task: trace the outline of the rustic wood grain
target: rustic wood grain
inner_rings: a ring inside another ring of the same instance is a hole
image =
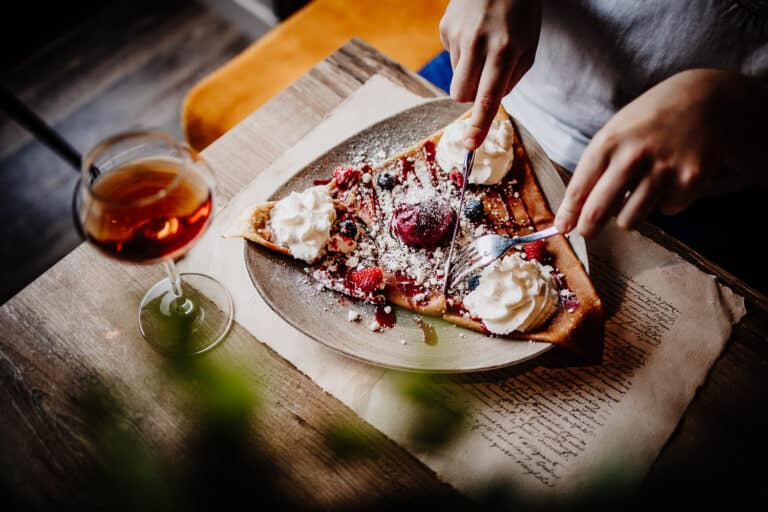
[[[162,361],[138,335],[135,326],[135,309],[142,294],[153,281],[161,277],[158,268],[121,265],[101,257],[91,247],[82,245],[0,309],[0,426],[3,432],[0,455],[3,466],[14,468],[13,483],[42,502],[73,502],[85,483],[77,481],[77,467],[94,456],[83,421],[71,404],[84,379],[105,382],[137,411],[130,423],[161,450],[184,454],[178,440],[184,429],[183,417],[176,412],[177,396],[163,384]],[[439,482],[432,472],[386,438],[237,325],[228,340],[209,357],[239,360],[256,386],[263,386],[265,401],[254,429],[275,462],[282,489],[307,505],[360,507],[380,497],[422,492],[439,499],[461,499],[455,491]],[[668,479],[686,472],[706,481],[733,482],[727,473],[742,460],[745,448],[757,457],[767,455],[759,436],[768,426],[762,409],[768,394],[768,314],[764,300],[722,273],[721,277],[748,296],[748,315],[735,330],[727,348],[659,458],[646,484],[651,491],[660,489]],[[231,197],[308,132],[374,72],[380,72],[420,95],[436,95],[438,91],[355,39],[313,69],[205,151],[210,160],[230,162],[226,169],[218,169],[220,191],[225,198]],[[342,418],[378,448],[376,460],[337,465],[321,434],[330,418]],[[260,141],[260,152],[246,157],[228,153],[229,144],[254,136]],[[721,272],[682,247],[675,248],[692,262],[711,272]],[[662,240],[664,236],[650,228],[650,234]]]
[[[172,67],[203,67],[202,62],[223,42],[231,42],[235,37],[240,39],[240,50],[250,42],[232,26],[200,6],[185,0],[137,0],[132,2],[118,1],[92,15],[12,69],[4,69],[0,75],[3,83],[50,124],[55,125],[101,96],[129,76],[140,72],[160,53],[169,53],[169,49],[178,48]],[[0,159],[5,158],[33,139],[30,134],[9,119],[0,115]],[[186,43],[201,37],[209,42],[211,48],[185,47]],[[145,80],[152,79],[146,72],[142,74]]]
[[[105,258],[84,243],[0,308],[0,330],[5,333],[0,341],[0,423],[3,432],[0,448],[2,466],[13,466],[12,482],[26,497],[44,503],[73,503],[85,490],[88,482],[78,481],[77,468],[96,457],[74,403],[84,381],[104,383],[131,406],[134,427],[159,450],[184,452],[178,444],[184,426],[174,391],[163,384],[163,361],[140,337],[136,327],[136,308],[146,288],[162,277],[159,268],[123,265]],[[279,469],[280,489],[303,504],[328,508],[341,505],[362,506],[381,498],[425,494],[436,499],[462,500],[452,488],[439,482],[430,470],[359,418],[354,413],[237,325],[227,339],[210,357],[239,361],[256,386],[263,386],[264,400],[254,430]],[[437,94],[433,88],[360,42],[354,40],[244,121],[245,126],[233,130],[233,137],[256,136],[262,141],[261,152],[218,172],[221,196],[228,199],[324,118],[335,107],[377,70],[419,94]],[[322,433],[332,420],[351,424],[356,434],[378,447],[374,460],[338,464]]]
[[[32,108],[51,124],[77,149],[84,152],[109,134],[132,127],[155,127],[181,137],[180,110],[185,93],[205,75],[241,51],[250,42],[228,23],[189,1],[151,2],[142,0],[136,4],[121,2],[88,20],[62,40],[6,74],[2,80]],[[0,304],[74,248],[81,241],[72,224],[70,209],[71,197],[77,175],[65,162],[15,124],[0,115],[0,239],[7,241],[0,246],[0,262],[15,270],[0,272]]]

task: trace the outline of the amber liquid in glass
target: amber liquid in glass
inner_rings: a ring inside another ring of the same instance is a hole
[[[149,262],[181,255],[203,231],[211,214],[212,198],[210,189],[200,176],[191,171],[181,172],[180,163],[171,160],[149,159],[117,168],[97,178],[91,189],[96,200],[91,201],[84,218],[84,230],[90,241],[107,254],[122,260],[134,262]]]

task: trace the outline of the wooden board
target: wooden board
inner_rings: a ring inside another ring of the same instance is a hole
[[[15,469],[5,477],[31,501],[77,503],[88,490],[77,469],[95,458],[88,430],[75,404],[84,382],[103,382],[132,406],[131,426],[159,450],[182,453],[183,447],[178,446],[184,426],[177,410],[178,397],[163,382],[163,360],[139,336],[135,316],[141,295],[162,275],[160,267],[127,266],[106,259],[84,243],[0,308],[0,457]],[[210,357],[241,360],[255,386],[266,386],[254,435],[259,437],[280,471],[283,492],[310,506],[330,508],[341,505],[357,506],[386,497],[425,493],[436,498],[461,499],[454,490],[436,480],[434,473],[365,422],[237,325],[231,335]],[[261,153],[239,160],[225,138],[205,152],[210,161],[228,165],[218,176],[221,196],[226,201],[322,120],[324,116],[379,70],[419,95],[435,95],[437,90],[358,41],[348,44],[270,102],[234,130],[231,141],[254,136],[263,143]],[[347,423],[355,434],[378,447],[375,459],[347,465],[333,464],[334,454],[322,434],[332,419]]]
[[[139,0],[131,2],[111,2],[82,20],[79,26],[69,27],[66,35],[15,68],[3,73],[3,83],[68,140],[77,150],[85,151],[108,134],[131,127],[155,127],[181,137],[180,110],[186,92],[205,75],[241,51],[250,42],[232,26],[193,2],[174,0],[159,2]],[[0,303],[4,302],[74,248],[80,241],[71,219],[71,199],[78,173],[16,123],[0,113],[0,239],[7,242],[0,245],[0,262],[14,270],[0,274]]]

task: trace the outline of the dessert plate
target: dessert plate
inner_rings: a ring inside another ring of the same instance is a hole
[[[397,321],[392,328],[379,332],[372,332],[369,327],[375,319],[375,307],[323,289],[303,271],[304,263],[263,248],[251,242],[245,244],[245,263],[252,282],[267,304],[288,323],[314,340],[339,353],[370,364],[399,370],[440,373],[474,372],[495,369],[523,362],[539,355],[554,346],[548,343],[498,338],[465,329],[437,318],[427,317],[393,306]],[[448,98],[442,98],[405,110],[370,127],[341,143],[299,171],[268,199],[280,199],[294,190],[303,190],[328,177],[336,166],[373,160],[382,152],[389,156],[408,148],[456,119],[468,109],[467,104],[459,104]],[[556,170],[529,132],[513,119],[539,183],[552,211],[556,210],[564,195],[565,187]],[[569,242],[588,271],[586,244],[583,239],[573,233]],[[348,321],[349,310],[359,312],[360,320]]]

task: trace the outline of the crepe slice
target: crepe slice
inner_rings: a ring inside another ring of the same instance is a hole
[[[435,153],[446,130],[441,130],[376,166],[343,166],[327,170],[330,180],[327,186],[337,212],[328,249],[322,257],[308,265],[309,275],[333,290],[377,304],[392,303],[424,315],[439,316],[459,326],[492,335],[484,321],[470,312],[463,301],[471,291],[470,283],[462,283],[446,297],[442,293],[443,272],[450,232],[455,222],[459,222],[457,252],[474,239],[489,232],[509,236],[526,234],[552,225],[554,217],[538,184],[526,151],[506,112],[500,107],[494,122],[504,125],[509,154],[494,147],[474,165],[487,174],[481,167],[497,157],[509,165],[502,178],[493,184],[469,183],[465,210],[457,213],[460,172],[455,168],[442,168]],[[508,332],[503,337],[555,343],[595,361],[602,355],[604,320],[601,302],[587,273],[565,237],[557,236],[544,241],[540,265],[545,266],[557,288],[558,304],[541,325],[527,332]],[[290,250],[276,244],[270,225],[270,213],[276,201],[269,201],[249,209],[228,234],[248,239],[268,249],[291,257]],[[355,247],[339,251],[337,237],[341,232],[350,235]],[[468,112],[456,122],[470,118]],[[526,258],[521,250],[519,258]]]

